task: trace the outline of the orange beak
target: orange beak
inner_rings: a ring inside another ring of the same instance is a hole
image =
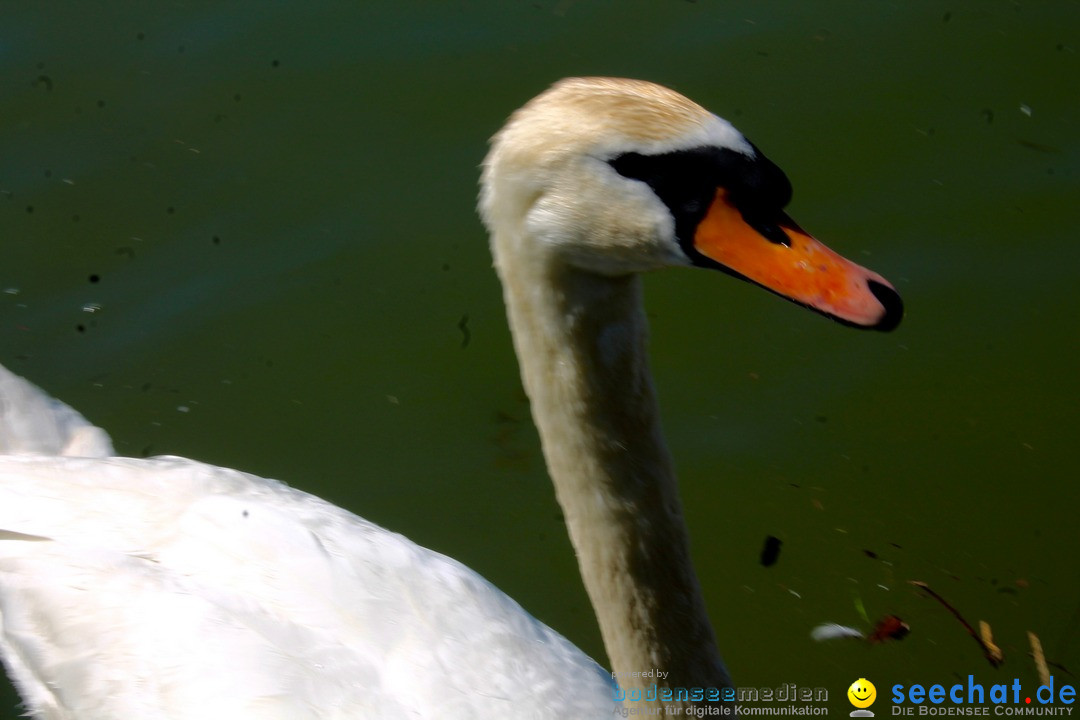
[[[842,257],[799,228],[785,216],[778,226],[788,240],[787,244],[768,239],[745,220],[742,214],[729,200],[727,190],[720,188],[706,215],[699,223],[694,239],[694,247],[699,253],[748,280],[791,300],[851,325],[887,331],[897,327],[903,314],[902,301],[892,285],[881,276]]]

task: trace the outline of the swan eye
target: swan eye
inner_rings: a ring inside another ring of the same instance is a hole
[[[614,158],[608,162],[620,175],[646,183],[669,208],[674,215],[699,213],[703,215],[712,199],[718,180],[708,147],[696,150],[682,151],[657,155],[645,155],[637,153],[625,153]]]
[[[729,149],[710,146],[654,155],[625,153],[609,160],[609,165],[622,176],[646,183],[668,208],[675,221],[676,238],[690,257],[694,257],[692,242],[697,227],[707,212],[719,187],[727,189],[732,202],[739,209],[747,223],[772,243],[790,246],[790,240],[781,225],[790,220],[782,210],[791,197],[791,186],[783,172],[755,149],[754,156]]]

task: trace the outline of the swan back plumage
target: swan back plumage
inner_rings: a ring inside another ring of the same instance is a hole
[[[521,609],[515,602],[467,567],[306,493],[272,480],[175,457],[147,458],[0,456],[0,643],[8,669],[31,713],[40,718],[134,717],[145,718],[462,717],[571,713],[585,718],[613,708],[611,677],[570,643]],[[17,392],[1,396],[10,426],[14,418],[41,415],[19,412],[21,399],[42,399],[23,381],[1,385]],[[54,403],[57,425],[70,419],[70,408]]]
[[[89,422],[80,413],[4,367],[0,366],[0,454],[27,454],[102,457],[113,455],[114,451],[111,440],[105,431]]]

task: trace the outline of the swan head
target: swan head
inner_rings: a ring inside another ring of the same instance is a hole
[[[791,185],[784,173],[728,122],[669,88],[645,81],[609,78],[564,78],[515,112],[493,139],[481,176],[480,214],[491,234],[497,267],[510,252],[516,259],[556,269],[569,267],[600,275],[623,275],[669,266],[695,266],[722,270],[851,326],[890,330],[898,324],[904,311],[898,293],[883,277],[836,254],[801,229],[783,210],[791,198]]]

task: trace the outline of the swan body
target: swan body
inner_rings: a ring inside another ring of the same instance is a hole
[[[7,449],[28,454],[0,457],[0,618],[5,662],[29,709],[40,718],[352,718],[549,716],[600,717],[611,714],[614,690],[611,675],[473,571],[459,563],[283,483],[178,457],[145,458],[40,456],[38,444]],[[1,368],[0,387],[18,389],[20,402],[51,408],[56,413],[30,416],[63,449],[81,435],[101,433],[72,410]]]
[[[735,274],[848,324],[888,330],[900,320],[900,299],[884,279],[829,252],[782,212],[791,192],[785,176],[731,125],[669,89],[639,81],[596,78],[563,80],[515,113],[494,140],[483,170],[480,211],[490,235],[516,349],[547,463],[615,673],[605,670],[474,572],[459,563],[285,484],[177,457],[116,458],[107,435],[68,406],[0,368],[0,564],[0,653],[31,715],[38,718],[371,718],[607,717],[641,670],[660,668],[669,674],[665,687],[715,691],[731,686],[694,572],[673,467],[663,440],[646,355],[647,334],[637,273],[666,266],[702,266]],[[715,695],[672,699],[671,705],[716,701]]]
[[[593,717],[611,713],[611,677],[563,638],[530,616],[508,597],[466,567],[307,494],[272,481],[179,458],[132,459],[19,457],[6,459],[0,470],[0,499],[5,535],[0,553],[0,579],[4,586],[2,611],[9,668],[30,709],[45,718],[224,718],[497,717],[532,707]]]

